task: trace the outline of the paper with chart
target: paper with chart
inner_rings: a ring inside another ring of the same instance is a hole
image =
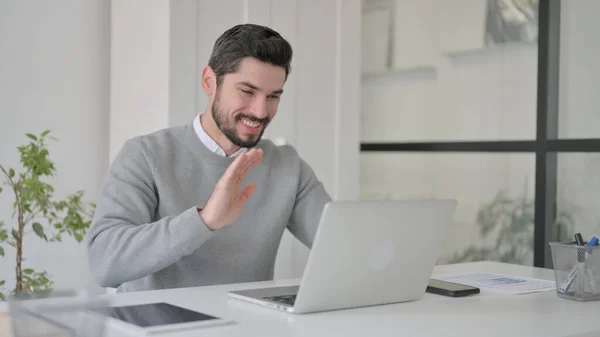
[[[556,291],[556,285],[555,281],[515,276],[490,273],[468,273],[466,274],[442,276],[432,278],[444,281],[474,286],[486,291],[512,295],[526,294],[530,293],[550,291]]]

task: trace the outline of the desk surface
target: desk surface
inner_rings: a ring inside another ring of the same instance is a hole
[[[420,301],[301,315],[295,315],[229,298],[226,293],[231,290],[265,286],[298,284],[298,280],[284,280],[279,281],[150,291],[107,295],[114,305],[120,305],[164,301],[213,315],[231,318],[236,322],[232,325],[203,329],[202,336],[356,336],[496,336],[561,336],[568,337],[600,336],[600,329],[597,325],[600,309],[600,301],[582,303],[558,298],[555,292],[548,292],[524,295],[501,295],[483,292],[479,295],[463,298],[451,298],[426,293]],[[476,262],[463,264],[436,266],[433,276],[467,272],[492,272],[554,280],[553,270],[490,262]],[[169,334],[174,337],[198,336],[198,330]]]

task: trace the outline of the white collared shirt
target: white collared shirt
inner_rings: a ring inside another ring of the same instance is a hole
[[[194,119],[193,124],[194,130],[201,141],[210,151],[216,154],[226,157],[226,153],[206,132],[202,126],[200,122],[200,114]],[[242,153],[246,152],[249,149],[245,148],[241,148],[229,157],[235,157]]]

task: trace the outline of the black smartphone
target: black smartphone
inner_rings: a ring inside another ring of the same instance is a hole
[[[480,293],[480,289],[476,287],[460,284],[433,279],[430,279],[426,291],[430,293],[453,297],[461,297]]]

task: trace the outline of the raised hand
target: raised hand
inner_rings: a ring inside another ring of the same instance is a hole
[[[248,184],[240,191],[241,184],[245,179],[249,171],[257,167],[262,162],[263,153],[263,149],[251,149],[251,150],[239,156],[229,167],[216,185],[211,196],[206,205],[199,213],[206,226],[213,231],[222,228],[235,222],[239,218],[247,200],[252,196],[256,189],[256,184],[253,182]]]

